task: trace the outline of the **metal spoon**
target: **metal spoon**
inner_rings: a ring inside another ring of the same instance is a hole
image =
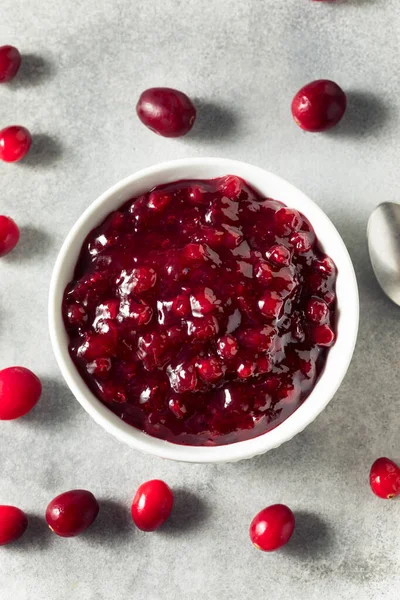
[[[384,293],[395,303],[400,306],[400,204],[386,202],[381,204],[374,210],[369,219],[367,231],[368,245],[371,263],[376,277]]]

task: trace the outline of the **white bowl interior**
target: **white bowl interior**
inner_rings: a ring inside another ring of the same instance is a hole
[[[251,457],[277,447],[304,429],[326,406],[337,390],[347,370],[353,353],[357,335],[359,314],[357,283],[349,254],[338,232],[323,211],[305,195],[289,183],[274,175],[252,165],[232,160],[212,158],[199,158],[167,162],[143,170],[124,180],[106,192],[87,209],[74,226],[65,241],[56,262],[51,282],[49,302],[49,323],[51,340],[59,366],[66,381],[74,395],[95,421],[120,440],[137,449],[165,458],[190,462],[229,462]],[[184,179],[210,179],[232,173],[243,178],[262,195],[279,200],[303,213],[311,222],[323,249],[336,263],[338,270],[336,290],[338,307],[337,340],[334,346],[330,349],[325,367],[315,387],[304,403],[285,421],[272,431],[253,439],[224,446],[210,447],[181,446],[151,437],[125,423],[98,400],[88,388],[76,369],[68,352],[68,339],[62,319],[61,308],[64,289],[71,279],[83,243],[88,233],[103,221],[110,212],[118,208],[127,200],[148,191],[157,185]]]

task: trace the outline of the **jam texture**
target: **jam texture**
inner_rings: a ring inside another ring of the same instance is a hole
[[[213,180],[180,181],[161,186],[126,203],[89,234],[83,245],[73,278],[65,290],[62,311],[70,342],[70,354],[79,372],[95,395],[123,420],[150,435],[176,443],[191,445],[221,445],[254,438],[276,427],[299,407],[311,391],[324,365],[329,347],[335,343],[335,291],[336,269],[332,260],[321,251],[311,224],[302,214],[275,200],[262,197],[239,177],[229,175]]]

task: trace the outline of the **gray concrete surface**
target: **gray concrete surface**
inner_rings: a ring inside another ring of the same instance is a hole
[[[0,502],[20,505],[31,515],[31,526],[24,540],[12,547],[0,549],[0,600],[244,600],[355,600],[398,599],[400,586],[399,504],[380,501],[369,492],[368,473],[371,462],[380,454],[400,458],[399,425],[399,311],[378,290],[368,260],[364,233],[369,213],[379,201],[399,201],[400,161],[399,81],[400,7],[398,0],[344,0],[329,4],[300,0],[149,0],[143,3],[136,0],[2,0],[0,7],[0,44],[15,43],[26,56],[21,75],[12,85],[0,87],[0,126],[21,123],[33,131],[36,140],[28,160],[18,165],[0,164],[0,212],[12,215],[22,227],[22,241],[15,253],[0,261],[0,368],[19,363],[35,370],[44,380],[44,394],[39,406],[23,420],[0,424]],[[275,451],[251,461],[231,465],[209,466],[175,464],[140,455],[116,442],[89,418],[64,385],[51,351],[47,329],[47,293],[52,266],[63,239],[83,209],[110,185],[141,167],[166,159],[204,155],[224,156],[249,161],[284,176],[315,199],[336,224],[350,250],[359,279],[361,298],[361,327],[358,345],[348,376],[330,406],[306,431]],[[135,116],[135,102],[142,89],[154,85],[168,85],[184,90],[202,106],[193,134],[182,140],[160,139],[142,126]],[[291,120],[289,107],[292,96],[307,81],[321,77],[334,79],[349,93],[349,109],[343,124],[330,134],[304,135]],[[58,539],[45,528],[42,516],[48,501],[57,493],[75,486],[91,489],[102,502],[101,517],[88,534],[72,540]],[[178,508],[168,527],[156,534],[140,534],[129,523],[129,502],[139,482],[152,477],[165,478],[178,492]],[[253,549],[248,540],[248,522],[261,507],[274,502],[287,502],[298,514],[298,530],[289,547],[269,556]]]

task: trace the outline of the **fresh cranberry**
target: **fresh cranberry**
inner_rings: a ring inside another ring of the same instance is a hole
[[[383,457],[376,460],[373,464],[370,471],[370,485],[373,492],[379,497],[385,499],[391,499],[400,495],[400,468],[392,461],[385,457]]]
[[[0,546],[7,545],[19,539],[26,531],[28,524],[28,520],[26,514],[17,507],[5,505],[0,505]]]
[[[10,126],[0,131],[0,160],[7,162],[17,162],[24,158],[31,146],[32,139],[29,131],[25,128],[21,126]]]
[[[163,480],[152,480],[144,483],[139,487],[133,500],[131,512],[133,521],[137,527],[143,531],[148,532],[154,531],[160,528],[170,516],[173,507],[174,497],[170,488]]]
[[[255,516],[250,526],[250,538],[255,547],[266,552],[274,551],[285,545],[290,539],[293,533],[295,526],[295,518],[293,513],[287,506],[280,504],[275,504],[264,509]]]
[[[84,242],[73,280],[64,292],[63,315],[70,342],[70,353],[81,375],[103,403],[126,422],[153,436],[175,443],[211,446],[250,439],[276,427],[297,409],[309,394],[324,365],[329,348],[335,342],[335,290],[336,270],[333,261],[322,253],[312,227],[305,216],[275,200],[262,197],[239,177],[228,175],[214,180],[193,180],[168,183],[132,199],[108,216]]]
[[[17,48],[9,45],[5,45],[0,47],[0,83],[10,82],[16,75],[20,67],[21,63],[21,57],[20,53]]]
[[[295,96],[292,102],[292,114],[295,121],[302,129],[312,132],[319,132],[327,130],[336,125],[342,118],[345,112],[347,103],[346,96],[342,89],[335,82],[328,80],[316,80],[304,86]]]
[[[0,215],[0,257],[4,256],[13,250],[17,244],[19,240],[20,234],[19,229],[15,222],[11,218],[4,216]]]
[[[98,503],[94,495],[89,491],[77,489],[65,492],[59,495],[51,501],[46,510],[46,521],[51,530],[57,535],[61,537],[74,537],[82,533],[92,525],[98,515],[99,509]]]
[[[28,413],[37,403],[41,395],[42,389],[41,383],[37,376],[29,370],[23,367],[10,367],[0,371],[0,420],[11,420],[19,418]]]
[[[142,123],[154,132],[165,137],[178,137],[183,136],[189,132],[193,126],[196,118],[196,110],[190,99],[183,93],[177,90],[169,88],[150,88],[142,93],[137,104],[136,108],[138,116]]]

